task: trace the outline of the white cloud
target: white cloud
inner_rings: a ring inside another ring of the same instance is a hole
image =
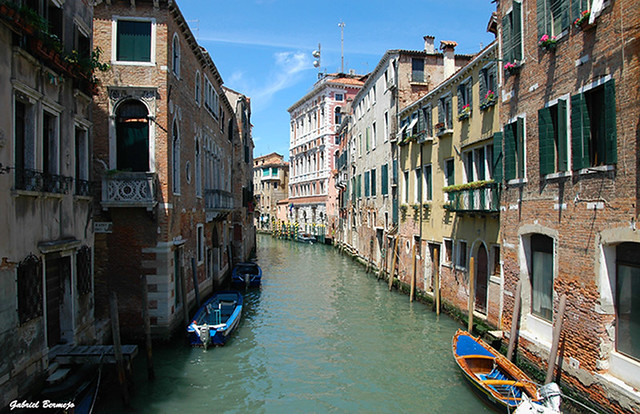
[[[310,55],[302,52],[280,52],[274,54],[275,65],[263,87],[256,89],[249,95],[252,99],[252,108],[257,109],[263,107],[269,103],[275,94],[296,84],[301,78],[300,73],[313,68]]]

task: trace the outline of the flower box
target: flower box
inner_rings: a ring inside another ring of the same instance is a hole
[[[483,99],[480,106],[481,110],[485,110],[493,106],[497,103],[497,99],[494,91],[490,90],[488,90]]]
[[[445,124],[442,122],[438,122],[440,123],[436,123],[434,126],[437,130],[441,130],[445,128]]]
[[[458,120],[464,120],[468,119],[471,115],[471,109],[469,104],[465,104],[467,105],[464,105],[461,111],[458,116]]]
[[[540,39],[538,43],[539,47],[547,51],[551,51],[555,50],[557,41],[555,36],[551,36],[551,37],[546,34],[540,38]]]
[[[505,76],[516,75],[519,73],[522,65],[518,62],[507,62],[503,67],[503,68],[505,72]]]

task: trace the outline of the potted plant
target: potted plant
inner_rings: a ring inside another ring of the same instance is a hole
[[[579,17],[575,20],[573,24],[575,28],[580,29],[586,29],[589,25],[590,12],[589,10],[585,10],[580,13]]]
[[[485,95],[483,101],[481,105],[481,109],[486,109],[496,104],[496,97],[495,92],[490,89],[489,89]]]
[[[544,34],[540,39],[538,43],[539,47],[540,47],[548,51],[556,50],[555,49],[557,41],[557,40],[555,36],[550,36],[546,34]]]
[[[505,75],[509,76],[512,75],[518,74],[520,70],[521,66],[521,64],[517,62],[507,62],[503,67],[505,71]]]
[[[467,119],[470,117],[471,113],[471,111],[470,104],[467,104],[463,106],[461,111],[459,114],[458,119],[461,120]]]

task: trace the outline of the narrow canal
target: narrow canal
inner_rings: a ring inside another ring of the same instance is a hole
[[[386,283],[378,282],[359,265],[330,246],[300,244],[258,235],[258,262],[263,270],[263,287],[246,293],[243,321],[226,346],[207,350],[189,348],[182,337],[154,348],[155,382],[147,382],[145,357],[141,353],[134,363],[135,387],[130,409],[123,409],[117,391],[103,395],[98,407],[100,413],[129,412],[152,413],[369,413],[475,413],[492,412],[473,393],[457,369],[451,353],[451,339],[458,325],[446,315],[437,316],[423,304],[409,301],[406,295],[388,291]]]

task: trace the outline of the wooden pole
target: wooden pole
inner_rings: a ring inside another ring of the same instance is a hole
[[[143,311],[142,313],[145,331],[145,343],[147,359],[148,379],[153,380],[155,379],[155,375],[153,363],[152,352],[152,344],[150,326],[149,308],[148,297],[148,288],[146,275],[142,275],[141,278],[142,289],[143,299]]]
[[[194,256],[191,261],[192,267],[192,275],[195,295],[197,307],[199,308],[201,303],[200,302],[199,292],[199,288],[197,276],[196,263],[196,259]]]
[[[436,311],[436,315],[440,315],[440,288],[439,265],[439,256],[440,250],[439,246],[435,246],[434,251],[434,276],[435,280],[434,287],[434,291]]]
[[[549,384],[552,380],[558,352],[558,347],[562,329],[563,319],[566,306],[566,295],[563,294],[560,299],[558,310],[556,317],[555,324],[553,332],[553,340],[548,362],[547,374],[546,375],[545,384]]]
[[[412,257],[412,274],[410,292],[410,302],[413,302],[415,293],[416,277],[416,246],[414,245]]]
[[[469,263],[469,290],[468,313],[468,332],[472,334],[473,326],[473,314],[475,302],[475,280],[474,257],[471,257]]]
[[[393,279],[394,281],[396,263],[398,256],[398,252],[399,238],[397,235],[395,238],[394,250],[392,254],[393,254],[392,266],[389,275],[389,290],[390,292],[393,286]]]
[[[511,361],[513,360],[513,356],[516,342],[518,334],[518,327],[520,316],[521,299],[522,281],[520,280],[517,285],[512,320],[507,357]]]
[[[110,297],[110,312],[112,332],[114,352],[114,354],[116,361],[118,379],[122,393],[124,406],[129,406],[129,398],[123,357],[121,343],[119,323],[118,306],[117,296],[115,292],[111,292]]]

